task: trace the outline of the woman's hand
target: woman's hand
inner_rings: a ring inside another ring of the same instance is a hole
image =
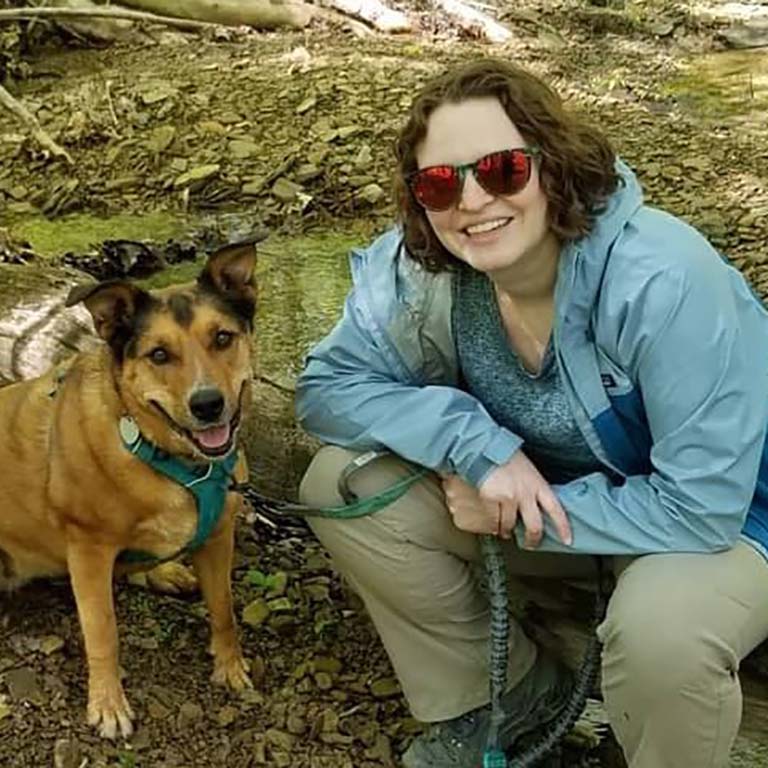
[[[524,547],[532,549],[539,545],[544,532],[543,515],[549,515],[562,542],[569,546],[572,542],[572,534],[566,514],[560,503],[547,482],[521,450],[517,450],[507,463],[498,467],[491,472],[477,490],[479,500],[485,505],[497,504],[500,512],[499,535],[503,538],[510,538],[518,519],[522,519],[525,530]]]
[[[523,452],[518,450],[508,462],[492,471],[478,490],[456,475],[444,476],[442,482],[448,508],[457,527],[466,531],[479,534],[494,534],[506,539],[510,538],[518,518],[522,519],[525,530],[524,546],[531,549],[537,547],[543,535],[543,513],[550,516],[562,541],[571,545],[572,535],[565,512],[548,484]]]
[[[441,477],[442,485],[446,500],[446,504],[457,528],[471,533],[500,535],[501,505],[494,501],[490,502],[481,499],[478,490],[457,475],[446,475]]]

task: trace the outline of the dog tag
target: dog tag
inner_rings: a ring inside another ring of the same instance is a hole
[[[130,416],[123,416],[119,422],[119,430],[122,440],[129,446],[133,446],[140,437],[140,433],[136,423]]]

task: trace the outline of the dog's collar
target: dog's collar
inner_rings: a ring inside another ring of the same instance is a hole
[[[193,552],[203,546],[218,523],[222,512],[238,456],[235,448],[223,459],[202,464],[191,464],[169,454],[148,441],[142,436],[136,423],[130,416],[123,416],[118,423],[120,438],[127,450],[159,473],[181,485],[192,493],[195,499],[198,514],[197,527],[194,538],[171,557],[159,558],[150,553],[136,550],[126,550],[120,553],[118,561],[126,563],[159,562],[174,559],[185,552]]]

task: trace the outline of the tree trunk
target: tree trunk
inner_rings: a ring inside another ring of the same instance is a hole
[[[303,28],[310,22],[313,15],[312,7],[302,2],[282,2],[266,0],[186,0],[182,3],[177,0],[120,0],[121,5],[165,16],[171,16],[232,26],[244,25],[264,29],[283,27]]]

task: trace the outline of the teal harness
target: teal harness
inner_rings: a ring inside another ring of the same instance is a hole
[[[120,420],[120,436],[126,448],[151,468],[187,489],[194,496],[198,515],[195,537],[178,551],[167,557],[158,557],[148,552],[137,550],[123,550],[118,557],[118,562],[127,564],[146,563],[157,564],[172,560],[185,553],[194,552],[203,546],[219,522],[230,486],[238,455],[235,449],[223,460],[200,465],[191,464],[171,455],[145,440],[141,435],[134,421],[126,416]]]

